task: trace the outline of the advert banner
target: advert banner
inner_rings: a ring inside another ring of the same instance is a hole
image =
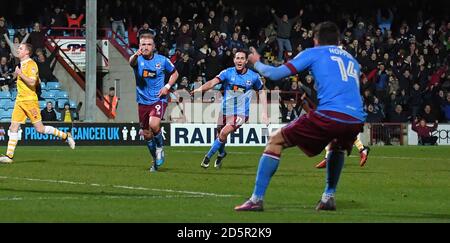
[[[216,138],[217,132],[217,124],[183,124],[171,124],[170,141],[171,146],[210,146]],[[267,126],[263,124],[245,124],[229,136],[228,135],[227,146],[265,146],[268,140],[269,134],[274,131],[285,125],[282,124],[275,124]]]
[[[450,145],[450,124],[438,124],[437,130],[433,132],[432,131],[432,136],[436,136],[438,137],[437,142],[438,145]],[[410,123],[408,126],[408,145],[418,145],[418,137],[416,132],[412,130],[412,126]],[[427,125],[432,126],[432,123]]]
[[[60,54],[71,67],[75,69],[72,64],[68,59],[69,58],[81,71],[85,71],[86,67],[86,39],[76,39],[64,38],[62,39],[55,39],[55,41],[60,48],[60,52],[64,52],[67,56],[67,57],[61,53]],[[97,53],[97,68],[103,72],[108,72],[109,68],[109,40],[98,40],[97,46],[102,50],[102,54]]]
[[[140,145],[145,143],[143,131],[137,123],[73,123],[73,127],[71,123],[49,123],[49,125],[53,126],[64,132],[70,131],[78,146],[87,145],[95,146],[102,145]],[[41,134],[37,133],[33,125],[28,123],[21,126],[18,132],[19,137],[18,146],[37,145],[41,146],[52,145],[62,145],[66,146],[66,144],[61,142],[59,138],[52,135]],[[8,130],[9,124],[5,123],[0,123],[0,146],[6,146],[9,138],[9,131]],[[161,128],[165,145],[170,145],[170,124],[166,123],[163,123]]]

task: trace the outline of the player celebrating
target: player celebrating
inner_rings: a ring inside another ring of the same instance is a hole
[[[276,80],[310,68],[316,81],[319,103],[317,109],[311,111],[278,130],[271,136],[259,163],[254,191],[250,199],[241,205],[235,207],[235,211],[263,211],[263,199],[271,178],[277,170],[282,150],[296,145],[308,156],[318,155],[330,142],[330,153],[327,159],[327,170],[326,187],[321,199],[316,207],[317,210],[336,210],[335,194],[339,178],[344,162],[345,150],[349,155],[357,135],[362,130],[366,115],[363,109],[362,101],[359,90],[359,76],[360,72],[358,62],[347,52],[338,47],[340,34],[337,25],[331,22],[324,22],[315,27],[314,42],[316,47],[303,51],[292,60],[281,66],[275,68],[258,62],[260,57],[254,49],[249,58],[249,62],[254,63],[257,71],[272,80]]]
[[[248,61],[246,52],[240,50],[235,53],[234,60],[235,66],[224,70],[217,76],[192,92],[192,93],[208,91],[221,82],[224,89],[224,94],[222,104],[222,110],[218,120],[218,134],[217,138],[213,143],[210,150],[206,155],[201,163],[201,167],[208,168],[210,160],[215,153],[219,151],[215,164],[215,168],[220,168],[223,160],[227,154],[225,151],[225,145],[228,135],[236,130],[248,120],[250,101],[254,90],[258,91],[264,88],[260,75],[246,67]],[[264,105],[267,101],[265,95],[261,95],[261,101]],[[264,110],[263,119],[266,120],[267,115]]]
[[[130,57],[129,62],[134,71],[136,82],[136,92],[138,107],[140,125],[144,132],[144,136],[147,142],[147,146],[153,159],[152,165],[149,170],[152,172],[157,171],[158,167],[164,163],[163,138],[160,126],[161,119],[163,118],[167,105],[167,96],[171,87],[176,81],[178,77],[178,73],[169,59],[161,55],[153,53],[156,47],[153,37],[148,35],[141,35],[140,40],[139,49],[135,54]],[[164,85],[166,72],[170,75],[168,83]]]
[[[67,142],[73,150],[75,147],[75,142],[69,133],[65,133],[51,126],[44,126],[42,122],[38,101],[38,97],[36,93],[36,88],[39,84],[38,68],[36,62],[29,57],[33,53],[31,44],[20,44],[17,53],[20,60],[20,64],[15,71],[17,75],[17,95],[12,115],[7,152],[6,155],[0,156],[0,163],[13,163],[14,152],[19,138],[18,131],[21,123],[23,125],[28,117],[38,133],[53,135],[58,137]]]

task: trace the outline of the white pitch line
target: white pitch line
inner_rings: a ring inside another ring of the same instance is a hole
[[[240,195],[220,194],[203,192],[187,191],[180,190],[164,189],[151,188],[141,187],[137,187],[121,185],[104,185],[96,183],[75,182],[71,181],[62,180],[44,179],[28,178],[16,177],[0,176],[0,179],[4,179],[21,180],[28,181],[43,182],[60,184],[81,185],[91,186],[96,187],[110,187],[123,189],[134,190],[154,191],[165,192],[185,194],[189,194],[201,196],[224,197],[241,197]]]
[[[79,197],[5,197],[1,198],[0,196],[0,201],[23,201],[44,200],[90,200],[95,199],[93,200],[108,199],[145,199],[166,198],[200,198],[204,196],[196,195],[155,195],[153,196],[100,196],[102,197],[97,196],[91,197],[87,196]]]
[[[428,160],[435,161],[450,161],[450,159],[446,158],[428,158],[422,157],[424,158],[418,157],[410,157],[390,156],[382,156],[370,155],[369,158],[390,159],[413,160],[411,159],[420,160],[425,160],[430,161]],[[205,153],[208,151],[206,150],[202,151],[192,150],[186,151],[188,150],[171,150],[170,153],[174,153],[172,152],[179,153]],[[253,152],[247,152],[238,151],[234,152],[230,152],[229,154],[239,154],[258,155],[262,155],[262,151],[261,153]],[[294,156],[297,156],[306,157],[306,155],[301,153],[298,154]],[[359,158],[361,156],[357,155],[350,155],[349,157]]]

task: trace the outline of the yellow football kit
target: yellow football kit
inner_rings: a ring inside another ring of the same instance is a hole
[[[36,80],[36,84],[33,86],[29,86],[19,75],[17,78],[17,95],[15,104],[14,109],[12,115],[12,122],[25,123],[27,116],[33,124],[38,122],[42,120],[39,107],[38,98],[36,92],[36,88],[39,83],[39,78],[38,67],[35,61],[31,59],[26,60],[21,62],[21,67],[23,75],[31,79]]]

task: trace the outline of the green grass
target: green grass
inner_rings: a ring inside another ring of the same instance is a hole
[[[314,208],[323,190],[326,171],[313,168],[322,157],[308,158],[296,149],[285,150],[279,169],[271,181],[265,200],[265,212],[259,213],[234,212],[233,207],[246,199],[252,193],[256,170],[263,147],[229,147],[227,157],[221,170],[211,167],[207,170],[200,168],[200,162],[208,147],[166,147],[166,163],[160,172],[151,174],[147,171],[149,165],[147,147],[79,147],[74,151],[64,147],[17,147],[15,161],[10,165],[0,165],[0,222],[450,222],[450,147],[441,146],[431,147],[373,147],[366,167],[359,168],[357,153],[347,159],[338,189],[337,200],[337,212],[316,212]]]

